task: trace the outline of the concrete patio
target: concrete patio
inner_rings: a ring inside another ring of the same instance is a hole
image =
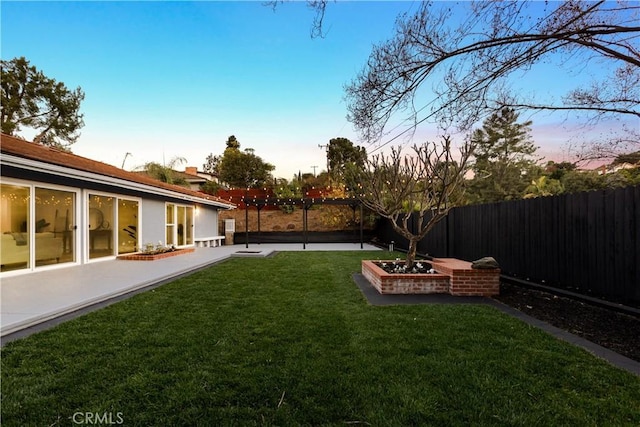
[[[68,317],[100,307],[124,298],[129,295],[167,282],[235,256],[262,257],[278,251],[302,251],[304,246],[300,244],[252,244],[247,248],[244,244],[217,247],[197,248],[194,252],[157,261],[132,261],[110,260],[31,273],[3,278],[0,288],[1,303],[0,307],[1,321],[0,336],[10,338],[20,338],[22,330],[27,335],[27,330],[41,324],[45,328],[48,321],[53,326]],[[360,244],[343,243],[339,244],[307,244],[305,251],[318,251],[360,250]],[[365,244],[362,250],[381,250],[374,246]]]

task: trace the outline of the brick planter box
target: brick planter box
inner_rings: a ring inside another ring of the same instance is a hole
[[[446,274],[451,277],[449,292],[451,295],[464,296],[491,296],[499,294],[499,287],[500,269],[472,269],[470,262],[460,260],[453,258],[436,258],[431,261],[433,268],[440,273]]]
[[[378,266],[372,261],[362,260],[362,275],[382,294],[420,294],[443,293],[448,293],[449,289],[449,276],[444,274],[396,274],[388,273]]]
[[[193,248],[186,248],[184,249],[179,249],[174,251],[151,255],[138,252],[139,253],[135,253],[123,255],[117,257],[118,260],[148,261],[151,261],[171,257],[188,253],[194,252],[196,250]]]
[[[430,261],[432,268],[438,273],[434,274],[392,274],[386,272],[372,261],[362,260],[362,275],[382,294],[421,294],[446,293],[457,296],[490,296],[499,294],[499,283],[500,269],[472,269],[470,262],[449,258],[441,258]]]

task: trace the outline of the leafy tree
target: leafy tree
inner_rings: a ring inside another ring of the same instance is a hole
[[[232,136],[229,136],[227,141],[226,142],[226,148],[229,149],[239,150],[240,148],[240,144],[238,140],[236,139],[235,135],[230,135]]]
[[[296,187],[300,189],[300,196],[306,195],[307,192],[313,189],[326,187],[329,185],[327,173],[323,171],[323,172],[316,176],[312,173],[299,173],[293,176],[291,183],[289,185]]]
[[[218,175],[220,163],[222,159],[222,156],[214,156],[212,153],[207,156],[205,165],[203,163],[203,171],[214,175]],[[236,139],[235,135],[231,135],[226,142],[226,149],[229,149],[239,151],[240,147],[240,143]]]
[[[262,158],[256,155],[253,149],[248,148],[240,152],[240,144],[234,135],[231,135],[226,142],[226,148],[222,156],[217,156],[209,155],[204,169],[208,172],[218,175],[220,181],[234,187],[249,188],[258,188],[263,187],[270,181],[271,177],[270,172],[274,170],[274,166],[263,161]]]
[[[624,187],[632,185],[636,185],[640,183],[640,168],[634,168],[632,169],[623,169],[613,173],[609,173],[602,176],[602,183],[604,188],[615,188]]]
[[[549,196],[560,194],[565,190],[559,180],[553,179],[546,176],[541,176],[537,179],[532,181],[525,191],[524,199]]]
[[[200,191],[204,192],[205,193],[213,195],[217,195],[218,191],[221,187],[219,183],[211,180],[201,184],[200,187]]]
[[[619,174],[623,179],[625,183],[625,186],[634,185],[640,185],[640,167],[635,167],[637,168],[620,170],[617,174]]]
[[[602,177],[595,171],[581,171],[576,170],[567,172],[562,178],[561,181],[566,193],[572,193],[584,191],[596,190],[604,188],[604,182]]]
[[[360,146],[355,146],[348,138],[338,137],[330,140],[327,149],[327,157],[330,177],[338,182],[343,182],[345,170],[348,164],[352,164],[363,169],[367,156],[365,148]]]
[[[475,160],[472,167],[474,177],[469,184],[469,202],[474,203],[484,203],[521,198],[527,186],[532,180],[530,175],[535,175],[536,164],[531,156],[537,151],[529,136],[531,121],[518,124],[518,113],[509,108],[503,108],[484,121],[482,128],[474,131],[471,138],[475,149],[474,154]]]
[[[577,167],[575,163],[568,162],[564,161],[559,163],[552,161],[548,161],[545,167],[545,174],[551,179],[560,180],[566,173],[571,171],[576,170]]]
[[[463,183],[469,158],[473,150],[473,141],[468,141],[461,147],[459,160],[454,162],[450,136],[444,136],[441,143],[426,143],[421,146],[413,146],[413,155],[403,156],[400,149],[393,149],[388,157],[380,154],[367,161],[364,169],[348,168],[348,175],[354,175],[350,179],[358,183],[357,196],[367,208],[390,221],[394,230],[409,241],[409,248],[406,261],[407,268],[411,268],[414,264],[418,242],[424,238],[437,222],[444,218],[452,207],[460,203],[463,193],[459,190]],[[416,232],[410,230],[409,221],[415,211],[417,218]]]
[[[1,127],[3,134],[16,135],[24,127],[33,129],[38,132],[34,138],[34,142],[65,149],[79,138],[79,129],[84,126],[83,115],[79,112],[81,101],[85,98],[80,86],[71,92],[64,84],[46,76],[23,57],[8,60],[1,60]]]
[[[544,110],[580,112],[595,121],[607,118],[640,118],[640,58],[637,47],[640,40],[639,9],[634,2],[587,2],[572,0],[562,2],[510,1],[485,1],[460,2],[453,8],[449,2],[422,2],[414,13],[401,15],[397,21],[395,35],[387,41],[374,47],[364,68],[345,89],[349,117],[365,140],[375,141],[385,134],[385,127],[396,113],[405,114],[413,129],[426,120],[467,131],[498,108],[509,107],[519,110]],[[538,64],[556,65],[560,73],[579,64],[596,64],[611,74],[604,78],[599,75],[590,84],[572,89],[560,100],[547,97],[527,99],[525,94],[514,95],[508,88],[515,78],[521,79]],[[640,142],[638,127],[629,126],[623,136],[608,142],[614,144],[629,141]],[[429,88],[434,93],[430,99],[423,99]]]
[[[189,187],[189,183],[182,177],[176,174],[175,168],[180,164],[187,163],[185,158],[176,156],[170,160],[168,164],[164,165],[156,162],[149,162],[144,165],[140,169],[153,178],[166,183],[187,187]]]
[[[218,167],[220,159],[220,156],[216,156],[211,153],[207,157],[204,164],[203,165],[203,171],[206,173],[218,176]]]
[[[614,165],[620,164],[627,163],[635,165],[637,164],[640,165],[640,151],[639,151],[631,153],[621,154],[616,157],[612,163]]]

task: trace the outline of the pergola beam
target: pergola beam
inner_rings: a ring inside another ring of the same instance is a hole
[[[260,241],[260,213],[263,208],[270,205],[275,206],[291,205],[295,206],[299,204],[303,209],[303,250],[308,242],[308,210],[315,205],[349,206],[353,209],[354,219],[355,217],[355,210],[359,205],[360,209],[360,245],[363,250],[363,207],[361,202],[355,198],[269,198],[243,197],[241,202],[245,204],[245,245],[248,249],[249,232],[248,227],[248,209],[251,205],[256,207],[258,216],[258,238]]]

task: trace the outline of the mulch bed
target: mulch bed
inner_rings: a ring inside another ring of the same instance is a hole
[[[627,357],[640,362],[640,318],[620,313],[573,299],[537,290],[525,288],[516,285],[501,283],[500,295],[494,298],[533,317],[565,330]]]

